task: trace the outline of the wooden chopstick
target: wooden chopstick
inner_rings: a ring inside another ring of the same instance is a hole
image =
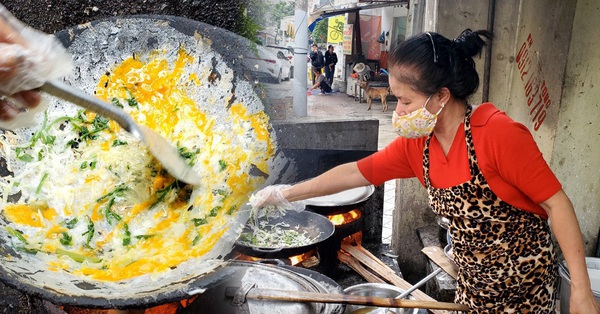
[[[367,282],[374,283],[385,283],[387,282],[376,275],[372,273],[367,269],[355,258],[346,254],[342,252],[338,252],[338,259],[343,263],[347,265],[361,275]]]
[[[458,268],[454,261],[447,257],[443,250],[436,246],[432,246],[428,247],[422,248],[422,252],[426,255],[437,265],[441,268],[452,277],[456,280],[458,272]]]

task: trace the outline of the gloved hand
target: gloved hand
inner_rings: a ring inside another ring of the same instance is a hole
[[[271,185],[266,187],[250,197],[250,204],[252,207],[256,217],[268,216],[269,217],[275,217],[280,216],[290,209],[298,212],[305,209],[305,204],[301,201],[290,202],[283,196],[283,191],[291,187],[291,185]]]
[[[60,78],[70,73],[72,67],[71,58],[58,39],[28,27],[19,21],[4,7],[0,3],[0,93],[3,97],[0,102],[0,128],[11,129],[29,125],[33,125],[33,112],[23,113],[27,109],[38,107],[42,99],[39,93],[34,90],[50,79]],[[40,111],[44,110],[45,106],[36,110]]]

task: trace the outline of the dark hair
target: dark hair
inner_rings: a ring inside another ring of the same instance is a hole
[[[492,36],[491,32],[484,30],[473,31],[466,28],[456,39],[451,40],[437,33],[431,32],[421,33],[411,37],[404,41],[397,44],[388,56],[388,61],[390,72],[397,80],[410,85],[417,91],[427,95],[433,94],[443,87],[447,87],[455,98],[465,100],[470,96],[475,93],[479,85],[479,77],[475,68],[473,57],[480,54],[486,43],[482,37],[491,40]]]
[[[328,48],[329,49],[335,47],[333,45],[329,45]]]
[[[317,47],[319,46],[315,43],[311,45],[313,46],[311,47]]]

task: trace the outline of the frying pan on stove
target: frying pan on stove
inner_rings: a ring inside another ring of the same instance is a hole
[[[97,21],[65,30],[56,34],[72,55],[75,68],[74,73],[65,79],[67,83],[92,94],[99,77],[112,65],[135,53],[146,52],[157,49],[165,49],[175,55],[179,48],[196,49],[195,54],[212,64],[213,69],[224,69],[230,73],[220,73],[222,77],[228,76],[229,81],[219,90],[213,83],[211,93],[198,101],[214,97],[220,97],[243,103],[250,110],[264,110],[264,105],[257,93],[257,86],[254,82],[252,70],[245,67],[245,63],[240,61],[245,56],[256,54],[247,40],[228,31],[206,24],[184,18],[168,16],[131,16]],[[235,214],[227,230],[210,252],[201,257],[183,262],[167,272],[145,275],[117,282],[98,281],[63,271],[51,271],[45,262],[33,255],[15,250],[6,242],[6,231],[0,227],[0,280],[9,285],[24,292],[50,301],[56,304],[95,308],[126,308],[147,307],[186,298],[189,291],[209,288],[228,275],[226,271],[214,272],[225,264],[224,258],[231,250],[249,214],[247,204]],[[0,160],[0,176],[10,176],[5,160]],[[276,176],[278,169],[271,169],[271,176]],[[260,172],[255,174],[250,171],[250,175],[267,176]]]
[[[285,224],[287,226],[281,228],[284,230],[296,230],[301,233],[305,232],[312,241],[303,245],[285,246],[275,243],[273,245],[266,247],[257,246],[238,240],[235,245],[236,249],[243,254],[255,257],[264,258],[284,258],[297,255],[308,252],[333,235],[335,229],[333,223],[324,216],[312,212],[304,211],[298,212],[290,211],[283,216],[269,220],[269,225]],[[241,234],[252,233],[251,227],[247,224]]]

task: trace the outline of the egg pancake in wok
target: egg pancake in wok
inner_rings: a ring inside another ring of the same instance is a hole
[[[233,74],[213,68],[181,47],[178,51],[155,50],[145,54],[134,54],[108,69],[98,80],[95,92],[96,96],[124,109],[139,123],[150,127],[169,140],[202,178],[201,186],[189,186],[171,177],[151,155],[143,144],[112,121],[96,114],[75,108],[64,110],[68,105],[52,107],[46,112],[39,127],[33,128],[31,133],[6,133],[1,136],[2,156],[13,175],[0,178],[0,189],[4,191],[0,204],[3,226],[13,247],[43,259],[50,270],[65,271],[97,280],[118,281],[146,274],[166,271],[189,259],[201,256],[210,250],[230,226],[231,219],[247,200],[250,194],[264,182],[264,177],[250,175],[250,169],[256,169],[268,174],[268,161],[274,151],[267,116],[263,111],[250,110],[235,97],[204,97],[207,103],[199,104],[197,94],[216,88],[219,80],[228,81]]]

